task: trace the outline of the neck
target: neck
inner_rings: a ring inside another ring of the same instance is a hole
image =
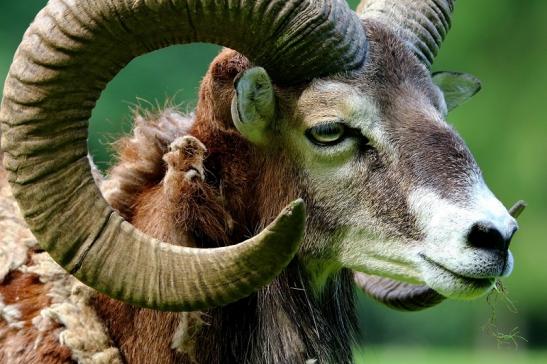
[[[351,271],[341,270],[327,277],[319,290],[316,284],[317,277],[297,258],[286,269],[267,286],[250,296],[235,303],[208,311],[203,317],[204,323],[196,333],[193,345],[193,357],[197,363],[265,363],[304,363],[308,360],[315,359],[322,363],[351,363],[352,354],[350,344],[355,328],[353,277]],[[237,221],[243,222],[240,226],[264,228],[279,212],[283,207],[299,195],[297,181],[286,176],[298,176],[296,172],[289,170],[291,163],[284,162],[282,153],[271,157],[255,151],[244,141],[236,143],[240,138],[238,134],[220,130],[218,135],[214,136],[215,144],[205,135],[198,137],[207,145],[211,145],[208,170],[215,174],[219,183],[225,184],[230,190],[226,195],[230,215]],[[240,231],[235,229],[229,241],[242,241],[248,230]],[[249,181],[254,181],[255,190],[249,192]],[[243,159],[233,160],[237,155],[246,155]],[[217,150],[221,144],[224,148],[220,154]],[[248,206],[254,206],[250,214]],[[219,162],[213,163],[218,156]],[[225,148],[234,148],[233,152]],[[219,144],[219,140],[227,141]],[[223,166],[231,166],[225,170]]]
[[[343,270],[328,281],[320,295],[313,295],[309,281],[300,263],[296,259],[285,271],[268,286],[248,298],[209,312],[208,323],[200,332],[196,342],[196,362],[211,363],[304,363],[308,360],[315,359],[322,363],[351,363],[351,352],[350,343],[355,327],[352,280],[350,272]]]

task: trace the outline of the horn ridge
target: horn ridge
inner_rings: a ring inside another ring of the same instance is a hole
[[[430,68],[451,25],[451,15],[454,9],[454,0],[410,0],[406,1],[394,0],[363,0],[357,10],[363,19],[373,19],[380,22],[396,32],[427,68]]]

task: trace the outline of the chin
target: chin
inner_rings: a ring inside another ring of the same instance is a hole
[[[424,257],[422,271],[424,283],[431,288],[448,299],[471,300],[483,296],[492,290],[497,280],[501,276],[508,275],[512,267],[512,258],[509,262],[503,264],[507,267],[503,270],[510,270],[505,274],[501,274],[494,276],[482,276],[479,274],[473,276],[466,272],[465,275],[454,271],[447,268],[441,264]]]

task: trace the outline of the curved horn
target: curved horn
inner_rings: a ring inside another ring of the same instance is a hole
[[[416,311],[431,307],[438,304],[446,298],[429,287],[420,285],[414,285],[389,279],[383,277],[373,276],[358,272],[354,272],[354,280],[357,285],[361,289],[372,298],[394,309],[405,311]]]
[[[396,32],[408,45],[419,59],[429,68],[430,68],[451,25],[451,17],[454,7],[454,0],[362,0],[356,11],[364,19],[374,19],[386,25]]]
[[[359,67],[364,62],[366,41],[360,21],[342,0],[323,1],[115,0],[51,0],[25,33],[7,77],[0,115],[3,133],[4,161],[12,188],[28,224],[40,243],[58,263],[85,283],[115,298],[134,304],[159,310],[193,310],[226,304],[248,295],[275,277],[293,257],[303,234],[305,215],[302,201],[295,202],[259,235],[238,245],[217,249],[195,249],[173,246],[148,237],[123,220],[103,199],[92,178],[87,156],[88,121],[95,104],[106,85],[126,64],[139,55],[167,46],[198,41],[221,44],[237,50],[268,71],[274,80],[280,83],[296,83],[326,74]]]

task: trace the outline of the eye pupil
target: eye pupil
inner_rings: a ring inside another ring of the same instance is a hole
[[[340,141],[344,138],[345,134],[345,128],[342,124],[338,123],[330,123],[326,124],[321,124],[316,126],[309,129],[307,133],[309,139],[316,144],[321,145],[331,145],[336,143]]]

